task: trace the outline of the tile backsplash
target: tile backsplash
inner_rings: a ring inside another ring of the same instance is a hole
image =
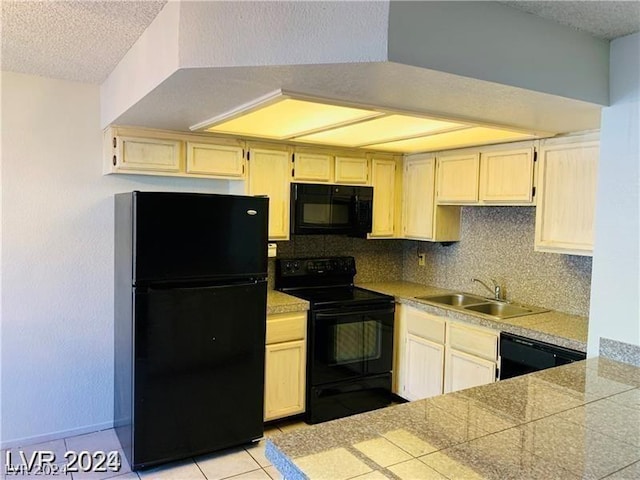
[[[470,280],[475,276],[489,284],[492,278],[500,283],[508,299],[573,314],[588,316],[589,306],[592,258],[590,257],[534,252],[535,207],[462,207],[461,241],[446,246],[436,243],[405,240],[367,240],[336,236],[293,236],[289,242],[278,242],[278,257],[328,256],[351,255],[355,257],[358,272],[356,282],[378,282],[403,280],[484,295],[491,295],[480,285]],[[274,259],[269,260],[269,288],[273,288],[275,265]],[[426,266],[418,266],[417,252],[426,254]]]
[[[587,316],[589,311],[590,286],[592,261],[591,257],[534,252],[535,207],[462,207],[461,241],[448,246],[437,243],[404,241],[403,280],[439,286],[489,296],[489,292],[470,278],[476,277],[491,285],[492,278],[502,285],[508,299],[573,314]],[[426,266],[418,266],[417,251],[426,254]]]
[[[330,235],[310,235],[306,236],[293,236],[289,242],[277,242],[277,258],[316,256],[355,256],[357,272],[355,282],[361,282],[395,281],[402,280],[403,254],[403,240],[369,240]],[[269,288],[273,288],[273,281],[275,270],[275,259],[269,259]]]

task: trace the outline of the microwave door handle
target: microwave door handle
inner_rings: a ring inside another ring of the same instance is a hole
[[[357,194],[354,196],[355,206],[355,218],[356,220],[359,219],[359,197]]]

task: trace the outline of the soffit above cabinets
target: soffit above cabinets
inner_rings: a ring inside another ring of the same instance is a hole
[[[449,119],[438,118],[425,114],[392,111],[371,106],[351,105],[329,99],[313,98],[279,90],[192,126],[190,130],[264,139],[338,147],[364,148],[399,153],[412,153],[522,140],[545,136],[545,133],[476,124]]]

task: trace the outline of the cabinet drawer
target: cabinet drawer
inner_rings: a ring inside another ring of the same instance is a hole
[[[405,309],[407,332],[409,333],[436,343],[444,344],[445,338],[445,320],[425,312],[412,308]]]
[[[297,313],[276,314],[267,316],[266,333],[266,345],[282,342],[305,339],[306,333],[306,323],[307,317],[306,313],[295,312]]]
[[[448,341],[451,348],[473,355],[490,360],[495,362],[497,358],[498,346],[498,334],[490,331],[475,328],[453,323],[449,323],[449,330]]]

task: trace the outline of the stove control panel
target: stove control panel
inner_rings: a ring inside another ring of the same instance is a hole
[[[302,276],[339,275],[355,275],[355,261],[354,257],[331,257],[327,258],[312,258],[290,259],[279,259],[277,265],[278,274],[283,277]]]

